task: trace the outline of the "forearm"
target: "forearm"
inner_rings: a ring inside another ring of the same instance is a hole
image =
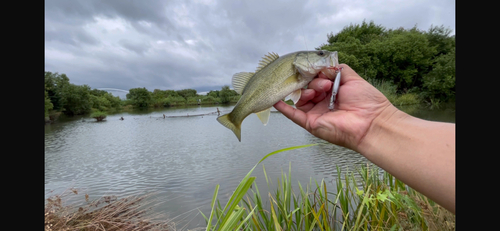
[[[383,114],[373,121],[372,125],[360,144],[358,151],[368,159],[394,176],[449,210],[455,213],[455,124],[427,121],[413,117],[390,106]]]

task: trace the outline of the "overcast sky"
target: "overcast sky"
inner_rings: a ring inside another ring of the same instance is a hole
[[[455,0],[379,0],[367,1],[351,0],[341,1],[259,0],[247,1],[225,0],[162,0],[71,0],[45,0],[45,71],[64,73],[70,78],[70,82],[77,85],[87,84],[92,88],[111,88],[127,90],[143,86],[152,91],[156,89],[167,90],[196,89],[199,93],[219,89],[224,85],[231,85],[232,74],[243,71],[254,71],[261,57],[269,52],[275,52],[281,55],[300,50],[311,50],[327,42],[327,33],[338,33],[346,25],[372,21],[387,28],[411,28],[416,25],[419,29],[428,30],[431,25],[449,27],[455,35]],[[122,96],[117,91],[112,94]]]

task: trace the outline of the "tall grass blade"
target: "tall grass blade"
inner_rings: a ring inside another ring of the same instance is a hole
[[[212,222],[213,214],[214,209],[216,209],[215,207],[215,203],[218,193],[219,187],[218,183],[215,188],[214,194],[211,203],[211,211],[209,219],[207,220],[206,217],[203,213],[201,213],[202,215],[207,221],[207,225],[206,229],[207,231],[210,230]]]
[[[239,184],[236,189],[231,196],[229,200],[220,214],[223,217],[218,217],[217,223],[214,228],[220,227],[235,228],[228,226],[229,224],[234,225],[234,221],[238,216],[236,215],[242,215],[239,210],[237,214],[233,214],[236,207],[248,190],[254,181],[256,177],[249,177],[253,171],[257,166],[259,164],[266,159],[271,156],[281,152],[302,148],[316,145],[318,144],[309,144],[307,145],[303,145],[290,147],[271,152],[262,158],[247,174],[242,180]],[[210,223],[213,216],[213,209],[212,211],[209,219]],[[207,229],[205,230],[210,230],[211,226],[211,223],[207,225]],[[216,197],[216,195],[213,196]],[[217,216],[217,210],[216,213]]]

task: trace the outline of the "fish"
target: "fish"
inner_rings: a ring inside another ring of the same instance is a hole
[[[268,124],[271,108],[274,104],[283,99],[287,100],[291,98],[295,105],[300,98],[301,90],[321,72],[331,79],[335,79],[335,73],[334,69],[339,66],[337,51],[315,50],[313,51],[299,51],[280,56],[274,52],[270,52],[262,57],[255,72],[240,72],[233,75],[232,80],[233,89],[241,96],[239,100],[231,112],[227,114],[217,117],[217,121],[232,131],[241,143],[241,125],[244,119],[250,114],[255,113],[264,125]]]

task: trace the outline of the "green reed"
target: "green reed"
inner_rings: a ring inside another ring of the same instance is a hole
[[[329,192],[324,179],[320,182],[314,181],[315,190],[311,181],[304,187],[298,182],[298,193],[292,189],[291,172],[291,165],[288,170],[288,175],[282,173],[274,191],[263,165],[264,176],[270,193],[266,195],[261,195],[254,178],[250,176],[256,166],[270,156],[281,152],[315,145],[316,144],[291,147],[279,150],[268,154],[257,163],[243,179],[237,187],[228,202],[223,209],[217,198],[219,185],[216,186],[211,205],[212,210],[208,218],[202,213],[207,223],[206,230],[343,230],[455,230],[455,215],[446,210],[421,194],[415,191],[388,173],[379,171],[377,167],[367,165],[357,169],[357,176],[352,172],[343,172],[337,167],[338,178],[335,183],[336,192]]]

